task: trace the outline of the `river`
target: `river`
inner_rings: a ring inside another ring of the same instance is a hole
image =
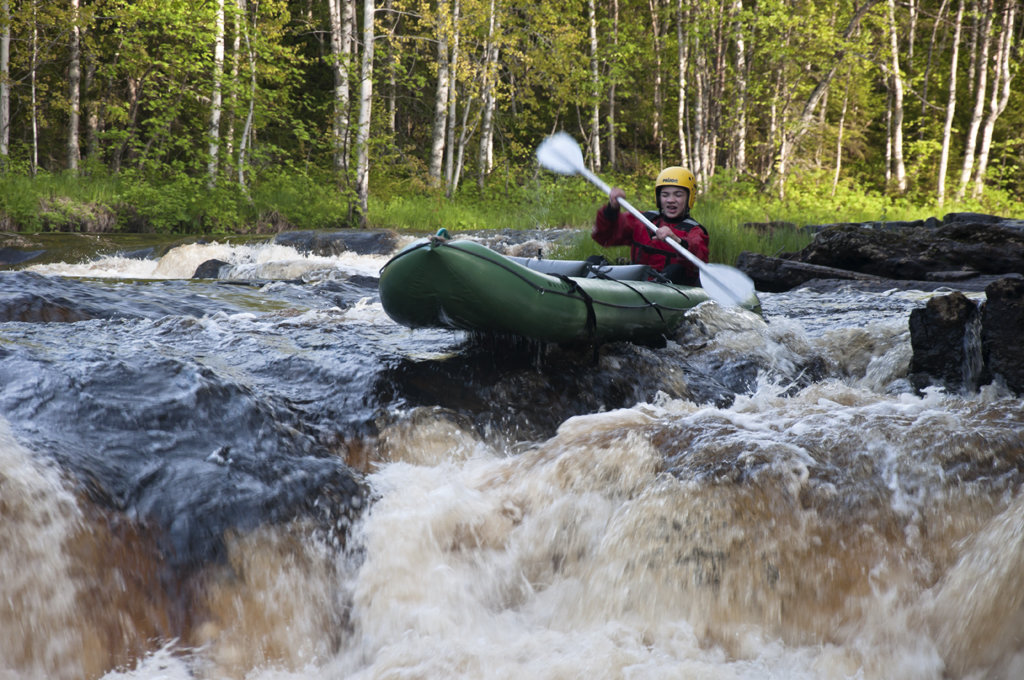
[[[765,317],[705,303],[663,348],[617,343],[594,349],[529,346],[441,330],[409,330],[390,321],[379,304],[374,280],[388,255],[308,255],[281,244],[208,242],[182,244],[154,257],[118,253],[0,271],[0,679],[47,679],[534,678],[1014,678],[1024,676],[1024,505],[1024,401],[993,385],[963,396],[934,389],[916,395],[908,381],[910,312],[935,293],[814,287],[761,296]],[[217,280],[191,280],[197,265],[214,258],[230,263]]]

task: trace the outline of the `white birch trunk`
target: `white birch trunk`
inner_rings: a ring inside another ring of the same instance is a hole
[[[69,117],[68,128],[67,161],[68,169],[74,172],[78,170],[80,158],[79,137],[80,101],[80,82],[81,78],[80,61],[81,56],[80,51],[79,0],[71,0],[72,16],[72,22],[70,42],[70,60],[68,73],[69,95]]]
[[[895,17],[895,0],[888,0],[888,14],[890,31],[890,41],[893,93],[892,142],[893,164],[897,191],[901,195],[905,194],[907,189],[906,169],[903,153],[903,120],[904,116],[903,81],[900,69],[899,51],[897,29]]]
[[[695,64],[693,96],[694,105],[693,120],[693,138],[691,142],[693,147],[692,164],[691,169],[699,184],[703,184],[707,178],[707,168],[705,164],[705,153],[707,133],[707,95],[709,87],[706,58],[701,40],[697,39],[693,45],[694,60]]]
[[[387,52],[386,61],[388,65],[387,78],[388,83],[387,104],[387,130],[394,135],[397,130],[397,72],[398,66],[395,54],[395,30],[397,23],[393,20],[388,29]],[[393,7],[393,0],[385,0],[384,11],[386,16],[391,16]]]
[[[613,75],[610,82],[608,98],[607,130],[606,134],[608,163],[610,168],[614,170],[617,164],[617,146],[616,113],[617,104],[616,99],[617,78]],[[612,37],[616,59],[619,60],[619,7],[618,0],[611,0]]]
[[[893,155],[892,114],[892,97],[891,86],[889,86],[889,91],[887,94],[887,99],[885,115],[886,137],[884,184],[887,191],[892,183],[892,177],[893,165],[892,161]],[[891,79],[887,79],[887,86],[891,83]]]
[[[660,26],[659,10],[660,0],[648,0],[650,12],[654,58],[654,68],[652,88],[653,102],[652,138],[658,148],[659,166],[664,166],[664,144],[661,121],[663,96],[662,87],[662,40]]]
[[[677,135],[679,143],[681,162],[683,166],[691,167],[685,126],[686,122],[686,79],[688,64],[688,52],[683,27],[684,19],[683,0],[677,0],[676,11],[677,56],[678,76],[677,84],[678,90],[677,125]]]
[[[356,187],[360,210],[361,223],[365,224],[368,208],[369,150],[370,127],[372,110],[372,86],[374,50],[374,29],[375,7],[374,0],[364,0],[363,50],[360,81],[359,115],[356,142],[357,165],[356,170]]]
[[[590,168],[595,172],[601,172],[600,115],[600,78],[598,54],[597,21],[595,0],[587,0],[589,27],[590,68],[592,103],[590,133]]]
[[[937,188],[937,205],[942,208],[945,198],[945,183],[948,166],[952,127],[956,105],[956,81],[958,70],[957,68],[964,10],[964,0],[960,0],[955,21],[950,71],[952,75],[950,82],[949,94],[947,102],[938,173]]]
[[[39,136],[38,106],[37,97],[37,68],[39,57],[38,49],[37,8],[36,0],[32,0],[32,26],[30,78],[32,141],[31,175],[35,178],[38,168]]]
[[[480,142],[477,159],[478,167],[477,185],[482,191],[487,176],[491,170],[491,142],[493,135],[493,116],[496,104],[493,81],[497,66],[497,48],[495,42],[496,18],[496,7],[495,0],[490,0],[489,7],[487,37],[484,53],[484,61],[482,77],[482,116]]]
[[[746,148],[747,126],[746,108],[747,104],[747,66],[746,61],[745,38],[741,22],[737,20],[735,29],[736,61],[737,117],[734,139],[735,148],[734,153],[734,161],[736,173],[743,174],[746,170]],[[743,0],[736,0],[734,6],[735,16],[740,17],[743,11]]]
[[[962,201],[974,166],[978,132],[981,126],[985,103],[985,96],[987,89],[988,55],[991,48],[991,0],[980,0],[982,16],[977,19],[977,38],[980,50],[975,62],[975,77],[972,81],[975,100],[970,123],[965,143],[963,161],[956,194],[956,201]]]
[[[850,86],[853,80],[852,73],[848,75],[847,86],[844,93],[843,103],[839,120],[838,125],[835,158],[835,165],[830,197],[834,198],[836,193],[841,172],[843,140],[845,127],[845,120],[848,109]]]
[[[0,36],[0,155],[5,164],[9,153],[10,105],[10,42],[11,38],[10,25],[10,13],[9,0],[2,0],[3,27]]]
[[[468,124],[470,109],[469,103],[463,107],[459,138],[457,144],[457,150],[454,170],[449,197],[454,193],[460,183],[464,162],[465,152],[469,139],[474,132],[476,126],[479,121],[479,117],[475,119],[472,127]]]
[[[222,83],[224,60],[224,0],[217,0],[215,19],[214,61],[214,68],[212,80],[211,107],[209,125],[208,185],[212,187],[216,184],[218,172],[219,161],[220,121],[222,113]]]
[[[437,46],[438,72],[435,95],[435,103],[431,150],[428,171],[428,178],[435,187],[440,184],[446,135],[448,94],[450,83],[448,33],[448,0],[438,0],[436,36]]]
[[[803,109],[791,132],[780,128],[780,142],[777,160],[775,166],[780,186],[780,198],[784,198],[784,189],[781,188],[785,181],[784,171],[788,166],[788,156],[796,147],[801,138],[805,135],[813,118],[814,112],[827,91],[836,72],[844,52],[841,48],[836,54],[829,70],[818,82],[806,100]],[[880,0],[864,0],[863,4],[856,8],[843,34],[843,39],[849,39],[858,28],[861,20],[872,6]],[[776,84],[777,92],[782,92],[781,74]],[[773,98],[772,109],[773,121],[777,115],[775,111],[776,104]],[[769,168],[769,178],[773,170]]]
[[[1016,0],[1010,0],[1005,3],[1002,15],[1002,25],[996,55],[994,78],[988,113],[983,127],[972,196],[975,200],[980,198],[982,194],[994,129],[996,121],[1006,108],[1011,92],[1010,84],[1011,80],[1010,60],[1017,4]]]
[[[248,20],[246,13],[246,0],[238,0],[241,11],[241,18],[240,22],[250,74],[250,88],[247,115],[239,141],[238,163],[237,172],[239,186],[246,188],[246,181],[245,177],[247,148],[254,118],[254,110],[257,86],[256,69],[256,56],[251,44]]]
[[[244,0],[235,0],[234,25],[232,40],[231,65],[230,72],[230,89],[229,101],[226,107],[225,153],[225,158],[234,160],[235,154],[235,138],[240,84],[239,81],[241,65],[241,23],[245,20],[244,11]]]
[[[457,151],[455,138],[456,130],[458,95],[458,74],[460,50],[461,27],[460,22],[461,4],[460,0],[453,0],[452,11],[452,49],[449,67],[450,75],[450,85],[448,95],[448,119],[445,161],[445,173],[446,195],[450,198],[454,192],[454,157]]]
[[[349,70],[351,58],[353,23],[353,14],[351,0],[327,0],[331,30],[332,66],[335,90],[334,95],[334,115],[332,119],[332,131],[334,150],[334,165],[336,170],[341,171],[348,167],[347,141],[350,123],[349,115],[350,97]]]

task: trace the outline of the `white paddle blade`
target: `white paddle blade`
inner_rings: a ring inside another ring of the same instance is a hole
[[[582,153],[576,141],[567,132],[558,132],[545,139],[538,147],[536,153],[537,159],[541,166],[553,172],[566,175],[578,174],[584,167],[584,161]]]
[[[711,299],[723,306],[738,306],[754,299],[755,293],[755,287],[753,281],[744,273],[736,268],[720,264],[704,264],[700,270],[700,284]]]

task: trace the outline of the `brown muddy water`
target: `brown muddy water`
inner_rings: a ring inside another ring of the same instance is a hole
[[[909,384],[909,312],[934,293],[807,289],[763,295],[764,317],[705,303],[663,348],[617,344],[590,351],[506,344],[453,331],[403,329],[381,310],[374,280],[387,255],[309,256],[280,245],[212,242],[149,250],[142,247],[0,271],[0,679],[368,678],[1015,678],[1024,676],[1024,497],[1024,402],[994,385],[976,394],[915,393]],[[191,280],[197,265],[213,258],[230,263],[217,280]]]

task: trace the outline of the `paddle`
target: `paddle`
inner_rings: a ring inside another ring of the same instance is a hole
[[[754,295],[754,284],[748,276],[736,268],[725,265],[704,263],[681,245],[669,239],[668,244],[697,267],[699,271],[701,287],[705,290],[710,298],[725,306],[741,305]],[[536,153],[539,163],[548,170],[565,175],[578,174],[587,179],[607,195],[612,189],[585,167],[582,153],[577,143],[568,133],[560,132],[547,137],[539,146]],[[645,225],[654,235],[658,228],[639,211],[621,197],[618,203]]]

